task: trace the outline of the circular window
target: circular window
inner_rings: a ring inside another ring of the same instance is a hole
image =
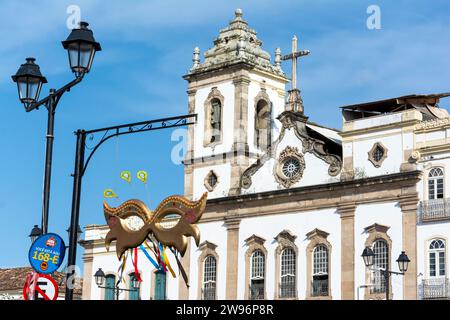
[[[300,166],[300,162],[297,158],[291,157],[289,157],[289,158],[285,160],[282,166],[282,171],[286,178],[291,178],[299,174],[301,169]]]

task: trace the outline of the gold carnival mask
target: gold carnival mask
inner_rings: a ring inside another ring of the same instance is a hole
[[[168,197],[161,202],[154,212],[150,210],[142,201],[134,199],[125,202],[117,208],[112,208],[104,201],[104,213],[106,221],[110,229],[105,238],[105,245],[108,251],[112,241],[116,240],[116,250],[119,260],[127,249],[134,248],[142,244],[149,235],[152,236],[162,244],[166,246],[173,246],[184,256],[188,242],[188,236],[192,236],[195,240],[198,247],[200,240],[200,232],[196,223],[201,217],[205,209],[207,197],[207,193],[204,193],[198,201],[191,201],[181,196],[172,196]],[[126,219],[131,217],[137,217],[142,220],[142,226],[137,230],[133,230],[127,223]],[[168,217],[179,217],[173,226],[162,221]]]

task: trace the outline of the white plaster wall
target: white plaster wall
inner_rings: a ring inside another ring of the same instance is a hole
[[[448,138],[445,130],[438,130],[440,131],[435,131],[424,133],[420,133],[416,135],[417,142],[422,142],[435,140]]]
[[[250,218],[243,219],[240,225],[239,238],[238,293],[238,299],[244,299],[245,285],[245,253],[247,249],[245,245],[245,240],[254,234],[266,239],[265,246],[268,252],[267,259],[266,282],[266,287],[267,299],[274,299],[274,294],[275,286],[278,282],[275,278],[275,250],[278,244],[274,239],[282,230],[287,229],[291,231],[297,238],[295,242],[298,248],[298,266],[297,275],[298,295],[299,299],[305,299],[306,295],[306,276],[306,248],[309,243],[305,235],[309,232],[316,228],[325,231],[329,233],[328,240],[332,245],[331,256],[331,292],[333,299],[340,299],[341,295],[340,287],[341,275],[340,269],[341,261],[341,257],[340,244],[341,238],[340,218],[335,209],[327,209],[310,212],[303,212],[287,214],[280,214],[273,216]]]
[[[212,85],[197,90],[195,97],[195,113],[198,113],[197,123],[194,128],[195,133],[194,150],[194,158],[209,156],[215,154],[219,154],[227,152],[231,150],[234,135],[232,134],[234,126],[234,101],[235,87],[231,81]],[[212,87],[216,87],[224,97],[224,106],[222,106],[223,118],[223,128],[222,143],[217,145],[213,148],[203,146],[204,139],[205,117],[204,104],[210,92]]]
[[[400,172],[400,166],[403,159],[403,150],[404,150],[401,132],[397,132],[399,133],[387,136],[382,136],[370,138],[354,141],[352,146],[353,156],[353,166],[355,169],[359,168],[363,170],[367,177],[396,173]],[[387,149],[387,156],[379,168],[375,167],[368,159],[368,153],[376,142],[381,142]],[[376,134],[378,135],[387,133],[384,131]]]
[[[373,127],[385,125],[394,123],[398,123],[402,121],[402,112],[399,112],[395,113],[384,115],[370,117],[361,119],[353,120],[353,129],[355,130]]]
[[[368,236],[363,229],[375,223],[391,227],[386,231],[392,242],[390,261],[390,266],[393,271],[398,271],[398,265],[396,261],[402,250],[402,213],[397,203],[391,202],[387,203],[371,204],[357,206],[355,213],[355,255],[354,259],[355,263],[355,298],[358,294],[358,287],[362,285],[366,284],[365,273],[365,266],[361,255],[365,247],[365,242]],[[393,275],[391,279],[393,294],[393,299],[403,299],[403,280],[402,276],[397,276]],[[359,290],[360,300],[364,299],[364,289]]]
[[[193,192],[194,199],[198,199],[204,192],[208,192],[208,199],[223,197],[227,196],[229,192],[230,188],[231,171],[231,167],[230,163],[224,163],[226,164],[213,165],[205,167],[200,167],[193,170],[193,179],[194,183]],[[210,192],[206,189],[204,183],[205,178],[212,169],[218,177],[218,183],[214,189],[214,190]]]
[[[227,232],[222,221],[218,222],[202,223],[198,224],[201,236],[200,244],[206,240],[216,245],[217,245],[216,251],[219,257],[219,260],[217,266],[217,276],[216,280],[217,290],[217,299],[225,299],[226,281],[226,268],[227,246]],[[194,241],[191,240],[189,283],[190,283],[189,294],[189,299],[195,300],[198,299],[198,270],[204,266],[198,266],[198,259],[201,253],[196,246]]]

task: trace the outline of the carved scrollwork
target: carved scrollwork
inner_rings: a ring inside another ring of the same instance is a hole
[[[305,161],[303,155],[299,153],[296,147],[287,146],[280,154],[278,162],[276,168],[276,172],[275,177],[278,183],[282,185],[286,188],[288,188],[299,181],[303,175],[305,167]]]

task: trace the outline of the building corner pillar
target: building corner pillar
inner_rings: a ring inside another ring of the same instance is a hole
[[[355,242],[354,228],[355,220],[354,220],[356,205],[353,203],[349,204],[341,204],[337,209],[341,219],[341,300],[355,300]]]
[[[238,278],[238,271],[239,229],[240,224],[241,220],[236,218],[225,218],[225,226],[227,230],[227,240],[226,275],[226,291],[225,300],[237,300]]]
[[[402,249],[408,256],[410,260],[409,266],[404,276],[403,283],[403,300],[417,300],[417,221],[417,210],[418,196],[416,195],[401,198],[399,202],[402,213]]]
[[[247,168],[249,164],[248,155],[249,157],[249,149],[247,133],[248,131],[248,118],[249,100],[248,102],[250,79],[248,74],[244,73],[233,78],[233,82],[235,90],[234,101],[233,137],[231,170],[229,196],[238,195],[241,193],[240,179],[243,173]]]

